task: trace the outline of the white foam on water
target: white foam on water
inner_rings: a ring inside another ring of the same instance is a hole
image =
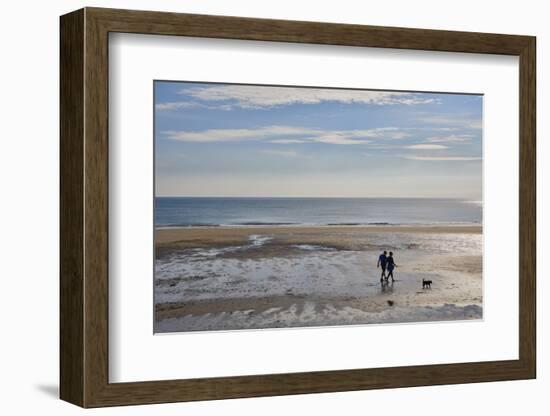
[[[257,235],[251,235],[249,238],[249,244],[245,245],[209,248],[194,248],[182,250],[181,254],[171,256],[170,259],[176,262],[184,258],[199,260],[202,258],[211,258],[230,253],[232,253],[260,247],[274,238],[269,236]]]
[[[254,247],[259,247],[263,245],[267,242],[273,239],[273,237],[260,235],[250,235],[249,237],[250,245]]]
[[[302,250],[311,251],[334,251],[335,249],[328,247],[318,245],[304,244],[297,244],[295,245],[291,245],[291,247],[294,247]]]

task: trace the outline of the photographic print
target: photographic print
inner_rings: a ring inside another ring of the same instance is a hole
[[[154,197],[155,254],[154,275],[155,333],[180,332],[476,320],[483,317],[482,272],[482,95],[469,94],[164,81],[154,81],[155,192]]]

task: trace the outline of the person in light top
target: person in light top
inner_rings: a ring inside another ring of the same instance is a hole
[[[393,272],[394,268],[398,266],[397,265],[394,260],[393,254],[394,253],[390,251],[388,256],[386,260],[388,273],[386,276],[386,282],[391,276],[391,280],[392,282],[394,281]]]

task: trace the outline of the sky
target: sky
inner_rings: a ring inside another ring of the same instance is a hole
[[[482,185],[482,95],[475,95],[297,87],[155,81],[155,194],[161,196],[352,197],[416,197],[481,199]]]

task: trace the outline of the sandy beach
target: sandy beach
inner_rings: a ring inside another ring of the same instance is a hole
[[[482,319],[482,244],[481,225],[392,226],[279,226],[186,227],[157,229],[155,233],[156,256],[155,267],[155,332],[175,332],[386,323]],[[375,266],[381,250],[393,251],[397,265],[394,283],[380,284],[380,270]],[[433,280],[432,289],[422,289],[422,278]]]

